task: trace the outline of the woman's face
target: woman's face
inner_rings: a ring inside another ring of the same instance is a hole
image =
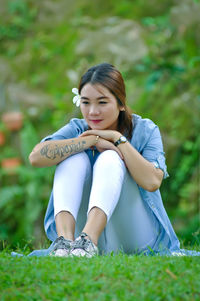
[[[80,107],[83,117],[86,121],[88,125],[91,129],[102,130],[110,129],[111,130],[117,130],[119,112],[125,109],[119,106],[115,97],[108,89],[103,86],[99,84],[93,85],[89,83],[82,88],[80,96],[81,96],[81,100]]]

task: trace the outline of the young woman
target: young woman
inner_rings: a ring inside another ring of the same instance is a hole
[[[130,254],[141,253],[147,254],[180,251],[178,240],[164,208],[159,190],[162,180],[168,176],[166,168],[162,142],[158,127],[150,119],[143,119],[138,115],[130,113],[126,103],[126,95],[124,82],[121,73],[112,65],[104,63],[89,69],[81,78],[77,95],[73,100],[79,105],[84,119],[73,118],[69,123],[52,135],[45,138],[35,146],[29,157],[31,164],[38,167],[57,165],[54,179],[53,188],[45,218],[45,229],[47,236],[53,243],[48,251],[52,256],[84,256],[91,257],[99,253],[106,254],[112,252],[116,253],[120,251]]]

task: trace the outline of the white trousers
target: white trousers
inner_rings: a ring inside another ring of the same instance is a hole
[[[94,207],[98,207],[103,210],[107,217],[107,224],[99,240],[98,244],[100,251],[106,253],[123,251],[129,254],[140,252],[149,247],[153,249],[154,245],[159,233],[159,224],[153,213],[141,198],[138,187],[128,172],[123,161],[115,151],[107,150],[100,154],[92,168],[87,154],[84,152],[79,153],[68,158],[58,165],[55,172],[53,188],[54,210],[54,216],[63,211],[69,211],[73,216],[76,221],[76,237],[81,232],[86,222],[87,214]]]

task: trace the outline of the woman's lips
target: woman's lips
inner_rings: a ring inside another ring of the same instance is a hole
[[[91,122],[96,124],[101,122],[103,120],[90,120]]]

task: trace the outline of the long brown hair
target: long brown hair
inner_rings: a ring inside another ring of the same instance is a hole
[[[129,138],[130,140],[132,136],[133,125],[131,111],[126,104],[126,95],[125,86],[123,78],[121,74],[113,65],[107,63],[103,63],[98,65],[94,66],[87,70],[87,72],[81,77],[79,85],[79,95],[82,89],[85,84],[89,83],[94,85],[96,84],[100,84],[107,88],[116,98],[118,105],[123,107],[125,111],[120,111],[118,119],[118,131]]]

